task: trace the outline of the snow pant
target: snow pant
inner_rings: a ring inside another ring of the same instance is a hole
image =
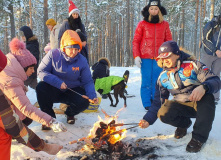
[[[21,120],[19,120],[19,117],[15,115],[7,100],[4,95],[0,95],[0,103],[1,101],[0,108],[0,155],[1,159],[8,160],[10,160],[10,154],[11,142],[12,138],[16,139],[18,142],[23,144],[35,150],[36,151],[41,151],[46,143],[41,139],[32,131],[23,124]]]
[[[192,137],[197,140],[198,140],[203,143],[207,141],[209,134],[212,128],[212,124],[215,116],[215,102],[213,94],[205,94],[200,101],[196,102],[180,102],[173,100],[169,100],[164,103],[159,110],[157,115],[160,120],[164,123],[169,124],[175,127],[186,128],[190,126],[191,122],[190,118],[196,118],[195,124],[194,124],[193,128]]]
[[[150,107],[151,105],[152,100],[154,99],[155,87],[156,82],[160,73],[161,73],[162,69],[157,64],[156,60],[154,59],[142,59],[141,68],[141,89],[140,91],[142,103],[144,108],[146,107]]]
[[[1,159],[6,160],[10,160],[10,155],[11,143],[12,137],[8,134],[6,133],[4,129],[0,127],[0,155]],[[1,123],[1,119],[0,117],[0,121]]]
[[[66,109],[65,114],[68,116],[74,116],[87,109],[89,105],[89,101],[81,96],[69,90],[67,90],[63,91],[55,87],[54,87],[47,83],[42,81],[38,84],[36,89],[37,97],[38,102],[41,109],[44,112],[55,118],[56,118],[56,116],[53,109],[52,110],[53,104],[54,103],[63,103],[68,105],[70,106]],[[72,89],[82,95],[85,95],[85,91],[84,89],[80,87],[72,88]]]
[[[216,56],[208,55],[203,49],[202,57],[201,59],[204,64],[216,75],[219,77],[220,77],[221,67],[221,58],[219,58]],[[215,100],[218,101],[220,100],[220,91],[216,92],[218,93],[214,93]]]

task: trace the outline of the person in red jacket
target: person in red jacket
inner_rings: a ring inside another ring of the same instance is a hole
[[[155,60],[158,55],[158,50],[162,43],[166,41],[172,40],[172,37],[168,22],[164,20],[163,15],[166,15],[167,13],[166,9],[160,4],[160,0],[150,0],[148,5],[143,8],[142,13],[144,20],[139,22],[135,31],[133,42],[133,55],[135,59],[135,63],[141,70],[142,79],[141,84],[141,90],[140,90],[143,107],[148,110],[154,97],[155,89],[155,84],[159,75],[162,70],[157,64]]]

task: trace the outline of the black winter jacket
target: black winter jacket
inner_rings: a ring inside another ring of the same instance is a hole
[[[92,77],[94,81],[98,78],[108,77],[110,72],[109,69],[108,62],[104,59],[102,59],[100,60],[92,66],[92,68],[93,72]]]

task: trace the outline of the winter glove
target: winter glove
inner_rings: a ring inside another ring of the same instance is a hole
[[[51,123],[50,126],[54,132],[62,132],[60,131],[66,132],[67,130],[66,126],[61,122],[60,122],[53,118]]]
[[[138,68],[141,68],[141,64],[142,62],[140,57],[138,55],[135,59],[135,63]]]

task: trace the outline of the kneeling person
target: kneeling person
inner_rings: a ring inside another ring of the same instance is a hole
[[[75,122],[74,116],[87,109],[89,105],[89,101],[78,94],[85,95],[96,102],[97,104],[98,100],[96,95],[93,81],[91,75],[90,71],[89,66],[85,57],[79,53],[82,47],[81,41],[77,33],[71,30],[67,30],[63,35],[61,40],[60,49],[56,49],[50,50],[46,56],[43,59],[38,69],[38,75],[42,81],[38,85],[36,90],[38,102],[41,110],[47,113],[53,117],[57,117],[56,116],[52,108],[54,103],[63,103],[69,105],[65,112],[67,116],[67,123],[74,124]]]
[[[196,152],[200,151],[203,144],[207,141],[212,125],[215,115],[215,102],[213,94],[219,91],[221,86],[221,82],[218,76],[214,75],[205,65],[200,62],[195,60],[189,55],[180,50],[176,42],[172,41],[168,41],[163,43],[159,49],[158,64],[163,70],[160,75],[157,82],[156,87],[156,91],[153,102],[149,110],[140,122],[140,128],[146,128],[151,125],[156,121],[157,117],[163,122],[171,125],[177,128],[175,132],[175,138],[179,139],[185,136],[187,132],[187,128],[191,126],[192,123],[190,118],[197,118],[193,127],[192,138],[185,149],[189,152]],[[173,96],[173,100],[168,100],[170,92]]]

